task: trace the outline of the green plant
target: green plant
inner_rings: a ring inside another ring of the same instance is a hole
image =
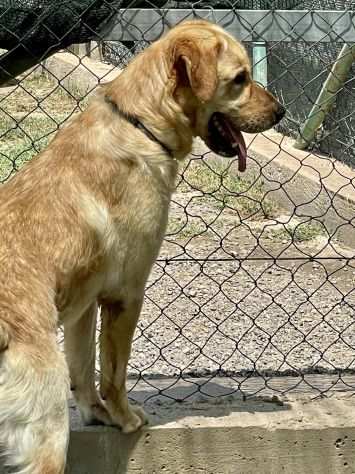
[[[0,183],[8,178],[10,174],[18,169],[46,146],[58,129],[78,108],[78,98],[73,97],[60,86],[57,82],[49,80],[46,76],[31,74],[23,79],[10,93],[0,98]]]
[[[229,161],[225,166],[222,162],[207,163],[202,160],[191,160],[183,172],[178,191],[183,192],[199,191],[205,195],[204,198],[214,206],[220,209],[225,207],[231,211],[235,211],[239,214],[241,218],[253,218],[253,219],[269,217],[276,214],[276,204],[268,196],[261,177],[256,175],[244,177],[237,174]]]
[[[0,181],[4,180],[9,174],[9,165],[14,171],[19,169],[24,163],[28,161],[35,155],[45,148],[48,143],[53,137],[59,126],[60,121],[64,121],[66,119],[57,115],[55,120],[43,114],[32,114],[22,119],[16,120],[10,118],[4,114],[0,114],[0,135],[1,141],[0,154]]]
[[[310,241],[318,237],[326,234],[326,231],[324,227],[321,223],[317,221],[312,220],[294,225],[288,224],[281,228],[275,230],[273,229],[269,231],[270,238],[277,240],[287,240],[292,241],[298,243]]]
[[[199,219],[194,219],[190,218],[186,220],[182,220],[174,217],[170,217],[169,220],[167,229],[166,234],[169,238],[179,238],[188,239],[195,236],[205,233],[207,228],[205,224]]]

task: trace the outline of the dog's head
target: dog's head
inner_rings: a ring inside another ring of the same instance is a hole
[[[220,27],[205,21],[184,22],[175,28],[167,35],[172,72],[174,97],[189,118],[195,135],[201,137],[210,149],[220,155],[230,157],[239,156],[240,170],[245,169],[246,147],[241,132],[254,133],[265,131],[278,123],[285,114],[285,110],[272,94],[254,82],[251,75],[251,68],[247,53],[242,45]]]

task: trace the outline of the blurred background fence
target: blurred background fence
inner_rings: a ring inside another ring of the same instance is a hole
[[[145,306],[137,329],[129,373],[133,388],[139,386],[143,399],[162,394],[174,399],[185,399],[199,392],[212,396],[231,394],[284,393],[293,390],[311,390],[316,394],[355,389],[354,279],[355,275],[354,254],[355,236],[353,219],[355,196],[354,109],[355,16],[350,1],[240,1],[160,2],[16,0],[0,2],[0,182],[4,182],[46,145],[58,128],[70,117],[85,107],[90,95],[100,83],[108,81],[138,53],[170,27],[187,18],[205,18],[220,24],[245,44],[251,58],[255,80],[271,90],[288,109],[287,118],[274,130],[258,135],[246,135],[248,146],[248,170],[243,176],[238,174],[235,160],[220,159],[197,140],[192,155],[182,164],[165,241],[147,287]]]

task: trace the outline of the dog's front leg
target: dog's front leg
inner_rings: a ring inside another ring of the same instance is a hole
[[[146,417],[144,411],[139,407],[131,406],[127,398],[126,385],[126,379],[127,365],[130,354],[132,339],[142,305],[143,296],[128,302],[120,301],[112,303],[102,303],[102,323],[100,339],[100,351],[101,373],[100,389],[102,398],[105,400],[107,408],[113,422],[121,427],[123,432],[128,433],[133,432],[137,430],[146,423]]]

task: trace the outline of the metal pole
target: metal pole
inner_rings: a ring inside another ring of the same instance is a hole
[[[345,44],[342,48],[336,60],[328,77],[323,85],[322,89],[313,107],[300,131],[299,135],[294,143],[294,147],[298,149],[303,149],[307,148],[314,138],[317,131],[323,122],[335,101],[338,93],[343,87],[349,75],[350,70],[355,59],[355,45],[351,45]]]
[[[268,68],[267,57],[266,42],[253,42],[252,54],[253,58],[253,79],[260,84],[266,88],[268,84]]]

